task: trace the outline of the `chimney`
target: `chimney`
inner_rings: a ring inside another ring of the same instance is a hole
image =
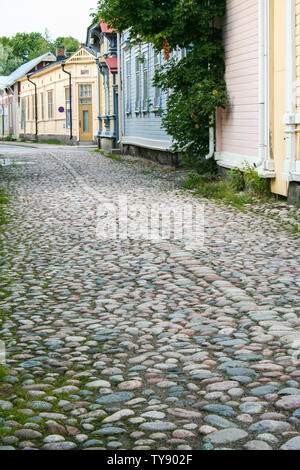
[[[61,60],[63,60],[65,57],[65,50],[64,46],[60,45],[58,47],[57,45],[56,52],[56,56],[58,61]]]

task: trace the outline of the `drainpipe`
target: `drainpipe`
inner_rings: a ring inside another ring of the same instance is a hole
[[[285,161],[283,179],[289,181],[293,180],[292,173],[296,171],[296,126],[299,122],[296,116],[296,42],[295,38],[296,30],[295,18],[296,20],[295,4],[294,0],[286,0],[286,59],[287,63],[286,70],[286,113],[284,116],[283,121],[285,125],[286,143]]]
[[[70,140],[72,140],[73,136],[73,130],[72,107],[72,77],[71,73],[65,70],[65,64],[63,63],[61,64],[62,70],[63,72],[69,75],[69,81],[70,99]]]
[[[215,150],[215,130],[214,126],[211,126],[209,129],[209,152],[205,157],[207,160],[213,157]]]
[[[255,163],[256,168],[262,167],[261,170],[264,171],[272,170],[270,159],[270,139],[269,135],[270,123],[269,98],[269,0],[259,0],[259,79],[259,160]]]
[[[119,89],[118,98],[118,104],[119,110],[118,114],[119,122],[118,129],[119,127],[119,142],[121,153],[123,153],[123,146],[122,142],[123,130],[123,112],[122,101],[123,99],[121,73],[122,73],[121,66],[121,48],[120,33],[117,33],[117,52],[118,74],[118,91]]]
[[[34,85],[35,89],[35,115],[36,129],[35,138],[37,142],[38,140],[38,111],[37,94],[37,87],[36,83],[35,83],[27,76],[28,81],[32,84]]]
[[[98,139],[97,137],[98,144],[98,148],[100,151],[101,147],[101,138],[100,136],[102,128],[102,122],[100,118],[101,114],[101,79],[99,66],[100,62],[99,58],[98,57],[95,61],[97,65],[98,83]]]

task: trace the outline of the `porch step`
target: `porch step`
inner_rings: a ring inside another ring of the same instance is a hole
[[[96,145],[94,141],[80,141],[75,143],[77,144],[75,145],[81,146],[85,146]]]

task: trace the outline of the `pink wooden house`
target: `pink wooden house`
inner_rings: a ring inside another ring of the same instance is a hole
[[[227,109],[217,111],[216,128],[216,159],[220,167],[227,169],[235,167],[243,168],[245,162],[256,167],[260,175],[269,178],[275,178],[274,161],[271,157],[269,138],[270,120],[269,85],[270,81],[269,72],[269,58],[266,52],[269,47],[269,0],[227,0],[227,12],[223,22],[226,69],[226,79],[229,101]]]

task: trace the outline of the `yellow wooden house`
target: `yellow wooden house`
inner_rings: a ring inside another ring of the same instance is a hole
[[[96,56],[93,50],[83,45],[71,57],[66,58],[62,47],[57,49],[57,60],[53,63],[30,74],[19,80],[20,84],[19,101],[20,138],[41,141],[51,141],[74,144],[83,143],[96,143],[98,131],[98,104],[99,100],[98,77],[98,68],[96,62]]]

